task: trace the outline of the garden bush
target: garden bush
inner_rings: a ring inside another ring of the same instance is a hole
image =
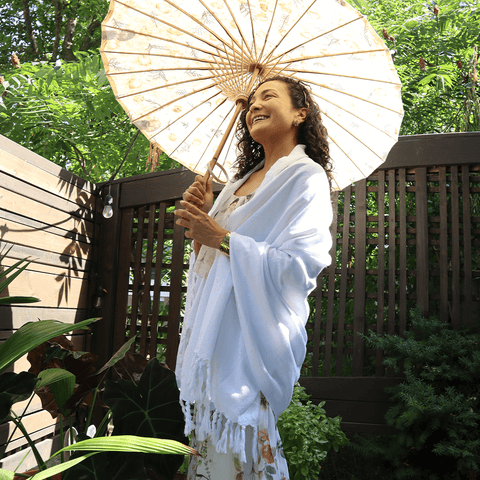
[[[332,449],[338,451],[339,447],[347,443],[347,439],[340,427],[341,417],[338,416],[334,418],[327,417],[325,410],[322,408],[325,402],[315,405],[309,400],[310,396],[305,392],[305,388],[297,384],[294,389],[292,400],[288,408],[280,415],[277,424],[282,440],[285,455],[288,465],[291,480],[317,480],[321,469],[321,464],[325,461],[328,451]]]
[[[456,330],[435,318],[424,319],[417,308],[411,312],[411,330],[405,332],[403,337],[392,335],[379,336],[370,331],[368,336],[362,335],[370,347],[382,348],[386,353],[383,365],[394,368],[397,373],[403,370],[406,379],[397,386],[386,389],[395,405],[386,413],[387,424],[394,426],[398,433],[387,442],[381,437],[371,437],[367,440],[359,438],[358,447],[365,456],[376,456],[385,463],[389,463],[394,479],[411,478],[438,480],[449,479],[476,478],[480,470],[480,336],[465,329]]]

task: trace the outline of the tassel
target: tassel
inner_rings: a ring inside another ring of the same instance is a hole
[[[215,445],[219,442],[222,424],[222,416],[219,411],[215,411],[214,418],[212,424],[212,441]]]
[[[257,462],[258,448],[257,450],[258,438],[258,427],[254,425],[253,429],[252,448],[252,456],[254,464]]]
[[[228,434],[230,427],[231,423],[228,419],[225,425],[221,438],[217,444],[216,449],[218,453],[227,453],[227,444]]]
[[[245,436],[246,431],[246,427],[242,425],[241,427],[240,436],[240,458],[241,462],[246,463],[246,434]]]
[[[201,441],[205,440],[205,439],[209,432],[209,421],[210,413],[208,409],[204,406],[202,406],[202,414],[200,426],[197,433],[198,433],[198,439]]]
[[[229,429],[229,448],[233,448],[235,444],[234,441],[234,425],[231,425]]]

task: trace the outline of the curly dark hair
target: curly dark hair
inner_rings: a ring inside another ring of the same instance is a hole
[[[297,139],[298,143],[306,145],[306,154],[314,161],[324,168],[330,182],[331,178],[332,167],[327,140],[327,131],[322,122],[319,108],[316,102],[312,99],[309,89],[303,82],[290,77],[276,76],[267,79],[260,83],[257,87],[267,82],[278,80],[288,84],[291,101],[294,108],[307,108],[308,112],[304,122],[299,125]],[[242,178],[264,158],[264,150],[262,145],[253,140],[248,130],[246,122],[246,115],[255,89],[248,98],[247,108],[241,113],[236,132],[240,153],[235,164],[238,169],[234,179],[238,180]]]

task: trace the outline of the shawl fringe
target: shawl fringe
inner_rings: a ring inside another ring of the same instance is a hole
[[[241,462],[246,462],[246,425],[241,425],[228,419],[217,409],[211,410],[212,404],[207,392],[210,392],[211,373],[209,365],[199,363],[196,368],[198,375],[195,376],[196,380],[194,390],[205,392],[201,402],[196,402],[181,398],[182,409],[185,417],[185,435],[195,432],[196,437],[199,441],[210,440],[218,453],[227,453],[229,448],[238,455]],[[255,459],[256,451],[256,443],[254,440],[252,453]],[[258,427],[252,426],[255,440]]]

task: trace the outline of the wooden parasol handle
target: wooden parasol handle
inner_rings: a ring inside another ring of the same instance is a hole
[[[235,124],[240,113],[247,106],[248,100],[248,94],[239,94],[235,100],[236,106],[234,114],[230,122],[214,155],[204,176],[206,182],[211,175],[218,183],[224,183],[213,174],[213,169],[217,163],[218,159],[232,129]],[[260,71],[260,67],[256,67],[254,70],[248,87],[247,92],[251,91]],[[219,168],[225,173],[228,182],[228,175],[225,169],[219,163]]]
[[[245,108],[246,104],[246,97],[242,96],[238,96],[236,100],[236,108],[233,116],[228,126],[214,155],[204,176],[206,181],[209,179],[210,173],[216,181],[220,183],[224,183],[218,178],[213,173],[213,169],[217,163],[219,157],[231,131],[233,128],[241,111]],[[228,182],[228,175],[225,169],[221,165],[217,165],[223,170]]]

